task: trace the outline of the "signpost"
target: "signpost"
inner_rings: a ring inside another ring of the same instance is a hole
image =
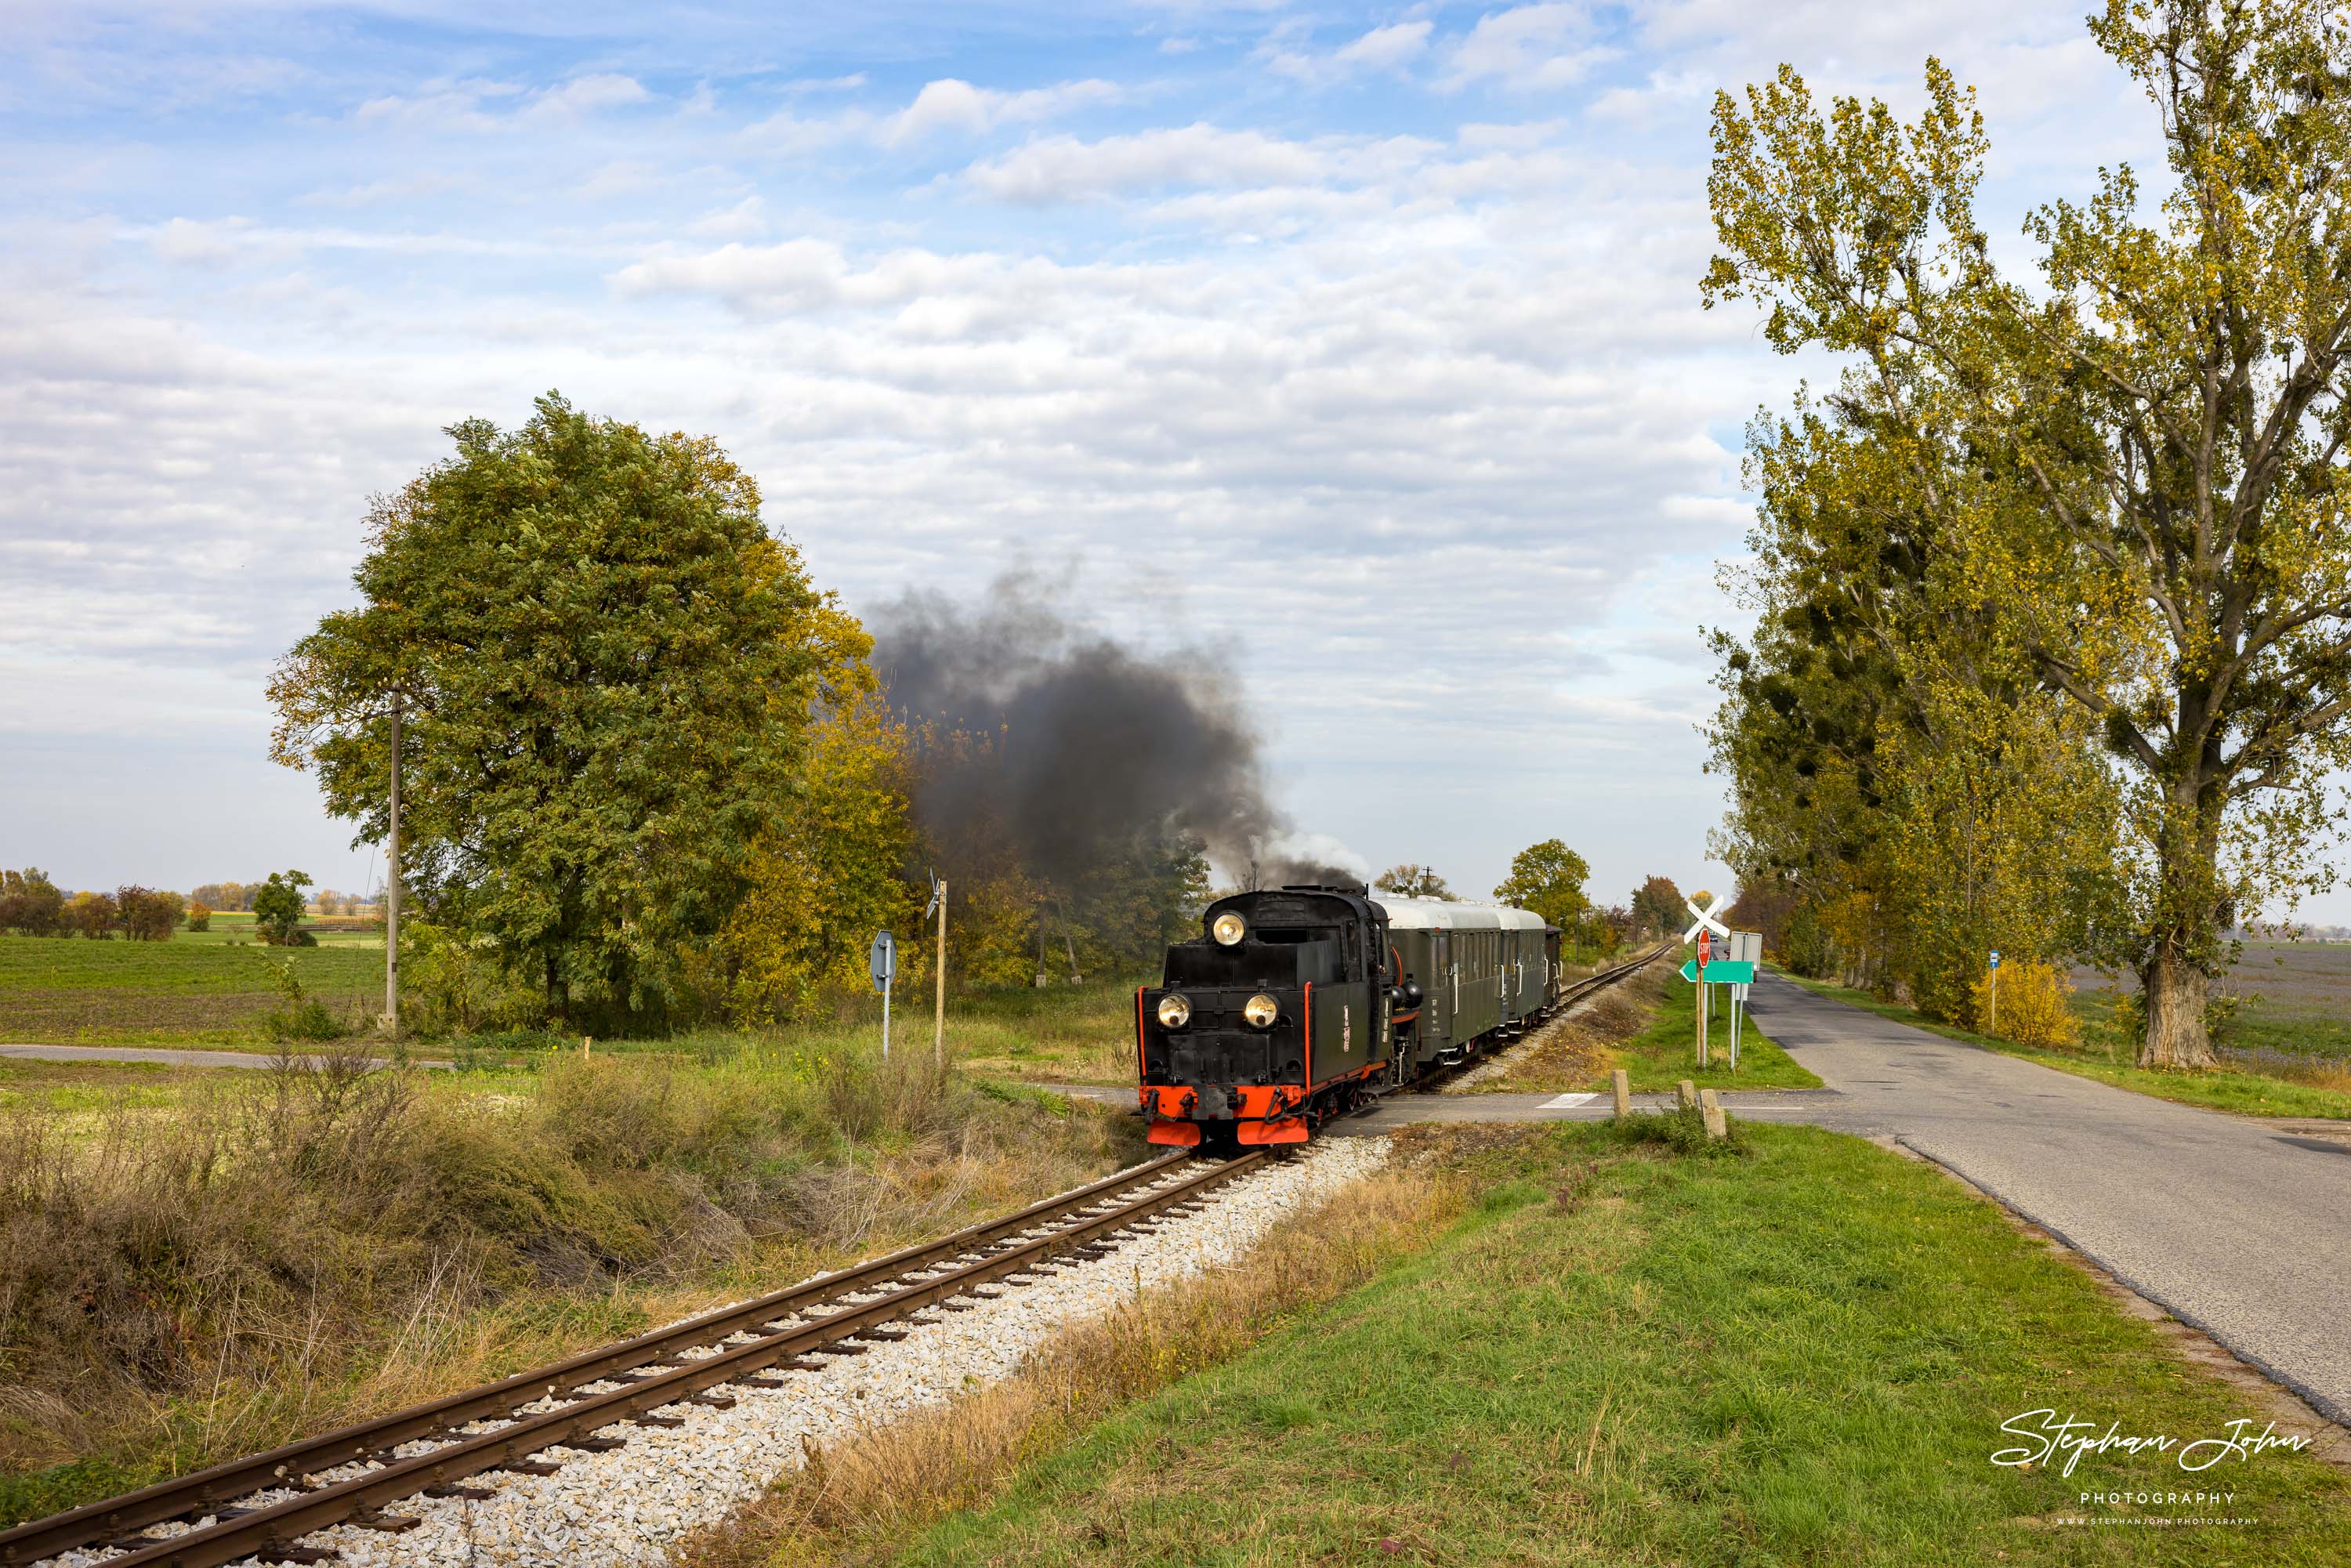
[[[1997,976],[2001,956],[1998,950],[1991,950],[1990,954],[1989,1017],[1986,1032],[1997,1036]]]
[[[1697,1053],[1698,1065],[1702,1068],[1708,1064],[1708,996],[1705,973],[1708,964],[1712,936],[1719,936],[1727,942],[1732,934],[1716,916],[1723,905],[1720,897],[1702,889],[1694,897],[1685,900],[1686,907],[1696,918],[1693,925],[1684,933],[1683,942],[1697,941],[1696,980],[1698,987],[1696,1008]],[[1706,901],[1701,909],[1699,900]]]
[[[1741,1017],[1750,988],[1762,961],[1762,937],[1759,932],[1731,931],[1718,917],[1723,904],[1720,897],[1702,890],[1685,904],[1696,921],[1683,935],[1685,943],[1695,942],[1698,956],[1680,969],[1684,978],[1698,986],[1696,1029],[1698,1064],[1702,1068],[1709,1063],[1710,986],[1729,986],[1731,1026],[1729,1064],[1734,1073],[1738,1067]]]
[[[931,872],[932,895],[923,914],[926,920],[935,909],[937,916],[936,977],[935,1007],[935,1065],[944,1068],[944,998],[945,957],[946,947],[946,902],[947,883]]]
[[[1695,967],[1698,989],[1696,998],[1697,1056],[1698,1066],[1702,1069],[1709,1064],[1708,1017],[1710,994],[1706,972],[1709,956],[1711,932],[1701,928],[1698,933]]]
[[[895,972],[895,940],[887,930],[876,933],[869,952],[870,970],[873,982],[882,994],[883,1002],[883,1058],[886,1061],[889,1052],[891,989]]]

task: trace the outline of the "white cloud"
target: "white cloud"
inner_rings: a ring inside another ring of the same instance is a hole
[[[1423,54],[1434,24],[1425,19],[1376,27],[1337,51],[1335,58],[1342,63],[1372,70],[1395,69]]]
[[[964,178],[987,193],[1016,203],[1048,204],[1152,188],[1305,182],[1321,177],[1330,166],[1324,155],[1312,148],[1256,131],[1230,131],[1202,122],[1187,126],[1083,141],[1066,136],[1045,138],[967,169]]]
[[[607,110],[650,100],[651,95],[634,78],[612,73],[591,73],[534,91],[514,82],[486,78],[441,79],[410,94],[387,94],[366,99],[353,111],[353,120],[361,125],[380,125],[428,133],[460,131],[475,134],[585,118]]]
[[[1378,26],[1331,53],[1318,52],[1311,42],[1311,24],[1303,19],[1291,19],[1278,26],[1262,40],[1254,57],[1263,60],[1270,71],[1312,85],[1324,86],[1364,73],[1398,70],[1424,53],[1434,24],[1423,19]]]
[[[1488,78],[1517,89],[1552,89],[1575,85],[1596,65],[1614,57],[1616,51],[1594,42],[1595,31],[1588,8],[1581,4],[1549,3],[1526,5],[1484,16],[1451,50],[1443,79],[1454,88]]]
[[[977,133],[1011,123],[1025,123],[1058,117],[1079,109],[1115,103],[1123,92],[1114,83],[1098,79],[1072,81],[1046,88],[1008,92],[977,87],[956,78],[929,81],[906,109],[881,122],[877,136],[886,145],[898,145],[948,128]]]
[[[785,84],[783,90],[789,94],[799,95],[848,91],[865,87],[868,78],[862,71],[831,78],[796,79]]]
[[[525,112],[535,119],[557,119],[591,114],[607,110],[649,101],[651,96],[642,84],[627,75],[599,73],[580,76],[534,96]]]

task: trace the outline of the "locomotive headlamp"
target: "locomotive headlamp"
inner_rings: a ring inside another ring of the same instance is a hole
[[[1246,922],[1237,914],[1229,911],[1218,915],[1212,924],[1211,934],[1219,945],[1229,946],[1238,945],[1247,934]]]
[[[1157,1007],[1156,1015],[1162,1026],[1170,1029],[1180,1029],[1187,1025],[1191,1013],[1191,1009],[1187,999],[1179,994],[1171,994],[1164,997]]]
[[[1251,997],[1243,1008],[1243,1015],[1248,1023],[1253,1027],[1262,1029],[1270,1027],[1279,1016],[1278,1005],[1273,998],[1264,993],[1259,993]]]

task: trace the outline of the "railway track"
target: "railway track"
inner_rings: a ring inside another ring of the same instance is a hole
[[[1595,973],[1565,988],[1559,999],[1529,1033],[1546,1028],[1577,1002],[1633,974],[1666,955],[1676,944],[1665,943],[1639,956]],[[1433,1092],[1457,1077],[1492,1061],[1520,1042],[1512,1040],[1482,1051],[1461,1061],[1440,1069],[1404,1087],[1421,1092]]]
[[[664,1406],[730,1403],[725,1386],[776,1387],[778,1371],[806,1370],[904,1335],[887,1325],[929,1311],[964,1312],[1003,1292],[981,1287],[1017,1283],[1111,1250],[1119,1240],[1195,1207],[1208,1192],[1269,1163],[1273,1154],[1262,1149],[1217,1165],[1174,1155],[1003,1217],[810,1281],[507,1379],[0,1532],[0,1564],[26,1564],[75,1550],[115,1550],[105,1568],[199,1568],[245,1560],[307,1563],[336,1561],[333,1552],[300,1545],[302,1536],[345,1522],[395,1532],[420,1521],[385,1510],[411,1497],[489,1497],[487,1490],[464,1483],[494,1471],[549,1474],[559,1462],[539,1457],[557,1448],[600,1453],[626,1444],[628,1427],[680,1425]],[[172,1523],[193,1527],[162,1538],[141,1533]]]

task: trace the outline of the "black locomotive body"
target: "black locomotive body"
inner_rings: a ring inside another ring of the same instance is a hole
[[[1520,1031],[1552,1007],[1560,988],[1556,932],[1530,912],[1491,906],[1371,898],[1358,887],[1295,886],[1220,898],[1205,911],[1201,936],[1169,947],[1162,985],[1137,989],[1136,1017],[1140,1106],[1154,1143],[1264,1145],[1304,1142],[1322,1122]]]

